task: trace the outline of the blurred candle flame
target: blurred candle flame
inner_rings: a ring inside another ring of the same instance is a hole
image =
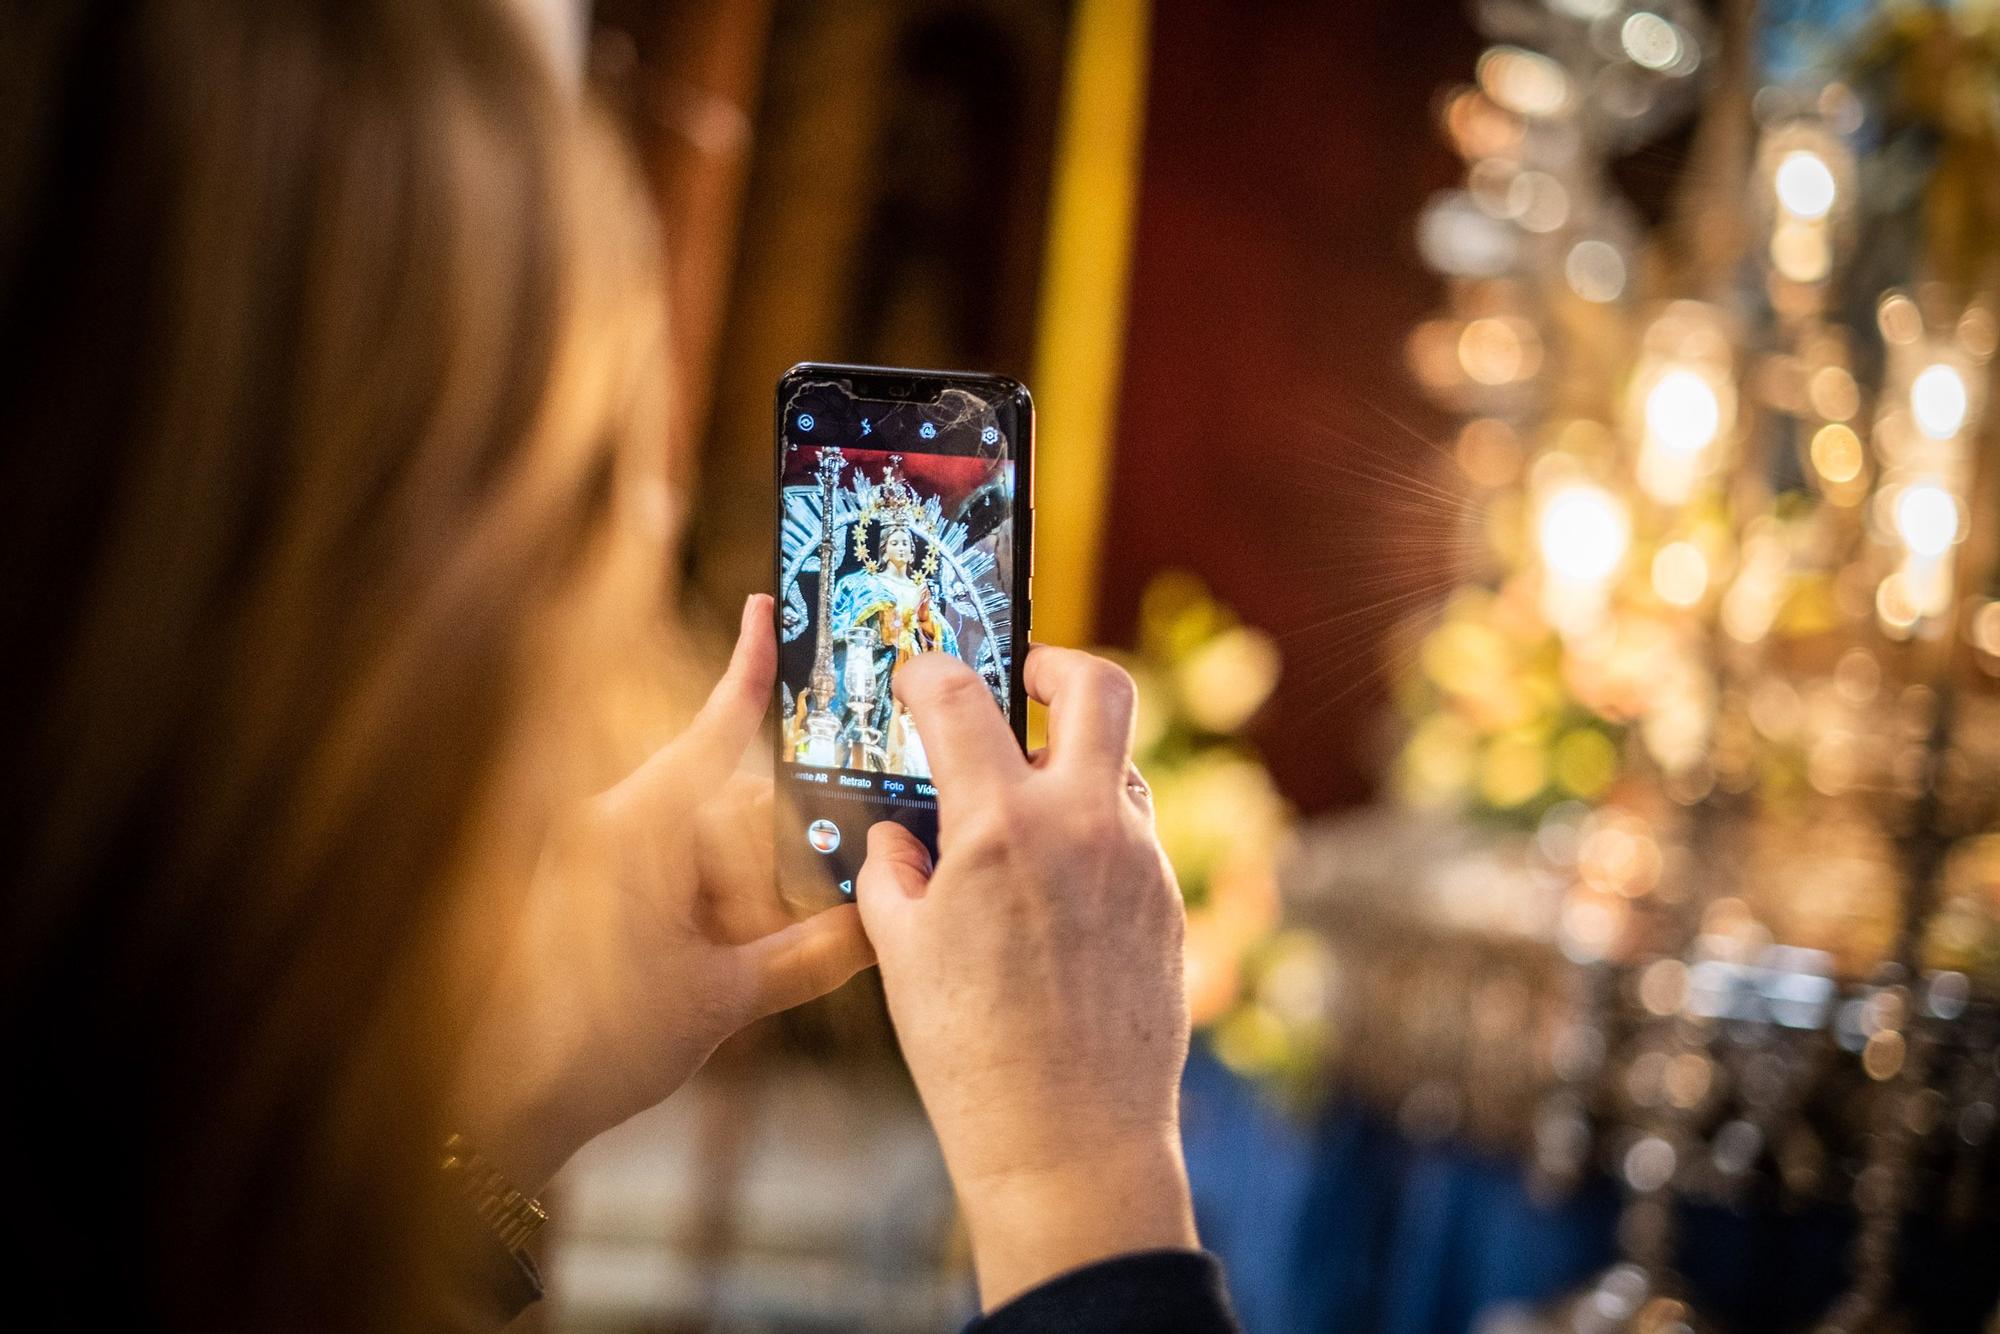
[[[1581,583],[1601,583],[1614,573],[1624,556],[1629,540],[1629,524],[1621,504],[1608,492],[1590,483],[1566,483],[1550,497],[1543,507],[1537,535],[1546,564],[1566,579]]]
[[[1897,533],[1913,555],[1928,559],[1943,555],[1956,542],[1959,520],[1957,502],[1945,487],[1934,481],[1922,481],[1903,486],[1894,506],[1894,521]]]
[[[1648,430],[1665,447],[1679,454],[1697,454],[1713,442],[1720,428],[1720,404],[1714,390],[1704,378],[1687,369],[1675,369],[1663,374],[1645,398],[1645,416]]]
[[[1797,219],[1814,221],[1825,217],[1832,209],[1837,193],[1835,178],[1826,161],[1818,153],[1801,149],[1786,153],[1776,169],[1774,184],[1780,204]]]
[[[1910,401],[1912,413],[1921,431],[1933,440],[1944,440],[1953,437],[1964,426],[1969,408],[1969,396],[1965,381],[1955,368],[1940,362],[1927,367],[1911,382]]]

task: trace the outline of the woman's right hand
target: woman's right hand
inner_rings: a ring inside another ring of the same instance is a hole
[[[944,654],[922,654],[895,673],[895,693],[917,722],[940,798],[940,857],[934,870],[921,843],[895,823],[874,825],[856,890],[861,916],[876,951],[899,1040],[937,1134],[971,1232],[983,1303],[987,1310],[1068,1269],[1130,1251],[1197,1245],[1179,1137],[1178,1090],[1190,1032],[1183,987],[1183,904],[1156,835],[1144,786],[1129,784],[1134,690],[1122,669],[1081,652],[1037,646],[1025,663],[1028,692],[1048,707],[1048,747],[1031,760],[1023,756],[985,683],[964,664]]]

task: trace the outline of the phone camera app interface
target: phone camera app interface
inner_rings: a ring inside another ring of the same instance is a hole
[[[779,758],[809,846],[830,860],[846,844],[859,850],[868,822],[936,804],[924,736],[892,690],[898,669],[923,652],[948,652],[965,662],[987,683],[1002,711],[1010,711],[1014,640],[1014,460],[1011,452],[1012,414],[966,389],[950,388],[926,404],[851,397],[838,382],[810,381],[795,385],[783,408],[778,593],[780,613]]]

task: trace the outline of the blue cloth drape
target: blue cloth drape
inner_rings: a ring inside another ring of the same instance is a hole
[[[1555,1204],[1535,1201],[1518,1164],[1451,1143],[1413,1143],[1373,1114],[1343,1103],[1305,1119],[1288,1114],[1197,1045],[1184,1082],[1183,1111],[1188,1162],[1203,1242],[1221,1258],[1247,1334],[1464,1334],[1496,1307],[1550,1302],[1589,1280],[1615,1259],[1616,1190],[1600,1179]],[[1680,1263],[1699,1311],[1725,1330],[1762,1334],[1808,1325],[1843,1286],[1852,1234],[1851,1218],[1834,1209],[1789,1214],[1774,1207],[1739,1212],[1703,1206],[1682,1212]],[[1918,1217],[1905,1233],[1902,1290],[1918,1308],[1915,1329],[1942,1334],[1980,1331],[2000,1292],[2000,1227],[1989,1217],[1968,1229]]]

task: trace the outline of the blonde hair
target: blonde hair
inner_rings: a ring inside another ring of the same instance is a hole
[[[506,7],[480,0],[193,0],[116,3],[32,5],[0,29],[0,289],[0,485],[9,827],[0,837],[0,1035],[10,1059],[0,1123],[25,1164],[1,1235],[16,1266],[113,1318],[150,1328],[390,1328],[423,1320],[435,1220],[428,1204],[456,1040],[515,855],[533,840],[558,748],[621,626],[659,609],[667,520],[661,453],[662,301],[648,212],[608,130],[560,86]]]

